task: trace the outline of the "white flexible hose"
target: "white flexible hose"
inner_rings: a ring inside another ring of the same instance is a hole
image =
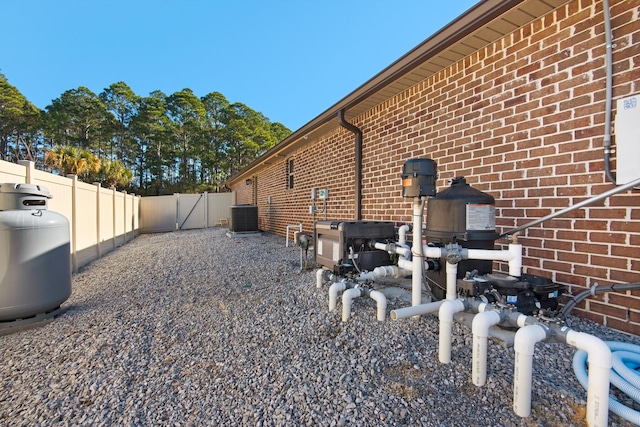
[[[635,401],[640,402],[640,378],[638,374],[634,369],[640,361],[640,346],[628,343],[608,341],[606,343],[612,351],[612,358],[613,364],[610,379],[612,384]],[[582,350],[578,350],[574,356],[573,361],[573,366],[574,372],[578,380],[585,390],[588,390],[587,353]],[[640,412],[634,410],[624,405],[610,396],[609,399],[609,407],[610,411],[631,422],[636,425],[640,425]],[[626,362],[631,362],[630,366]]]

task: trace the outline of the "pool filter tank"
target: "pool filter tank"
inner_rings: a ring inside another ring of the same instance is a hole
[[[457,177],[452,180],[450,187],[438,193],[427,200],[427,216],[425,234],[428,244],[443,247],[451,243],[457,243],[464,248],[475,249],[494,249],[494,242],[499,236],[495,228],[495,200],[492,196],[471,187],[463,177]],[[463,279],[467,273],[473,271],[480,275],[492,272],[492,261],[482,260],[462,260],[458,265],[458,279]],[[442,299],[446,297],[446,274],[443,268],[437,271],[427,271],[427,277],[430,283],[433,293],[437,298]]]
[[[31,184],[12,184],[6,183],[0,185],[0,323],[28,318],[53,311],[69,298],[71,291],[70,233],[69,222],[63,215],[47,210],[50,193],[45,187]]]

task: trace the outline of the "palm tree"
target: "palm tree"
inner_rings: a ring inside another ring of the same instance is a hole
[[[126,186],[132,181],[133,177],[132,171],[126,168],[122,162],[117,160],[106,160],[101,162],[100,169],[98,173],[99,180],[108,188],[119,186]]]
[[[58,146],[45,153],[45,165],[53,170],[58,171],[63,176],[71,174],[76,175],[82,178],[87,177],[94,173],[97,173],[100,169],[100,161],[97,156],[85,149],[73,146]]]

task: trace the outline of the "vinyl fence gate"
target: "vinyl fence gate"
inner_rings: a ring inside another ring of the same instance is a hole
[[[178,194],[164,196],[152,196],[140,198],[140,227],[142,233],[152,233],[191,229],[205,228],[223,225],[227,225],[231,215],[231,206],[235,205],[236,192],[224,193]]]

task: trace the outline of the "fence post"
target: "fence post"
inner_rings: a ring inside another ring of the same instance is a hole
[[[180,215],[180,194],[178,193],[174,193],[174,197],[176,204],[176,216],[175,214],[176,222],[175,229],[177,230],[179,229]]]
[[[127,242],[127,194],[126,190],[122,190],[123,196],[123,218],[124,244],[128,243]]]
[[[33,171],[35,170],[35,162],[27,160],[20,160],[19,159],[18,164],[25,167],[25,183],[27,184],[31,184],[32,182]]]
[[[208,228],[209,228],[209,224],[208,205],[208,192],[204,192],[204,214],[205,218],[204,219],[204,223],[205,229]]]
[[[96,189],[96,213],[97,211],[96,220],[96,236],[97,252],[98,258],[102,258],[101,245],[101,199],[101,184],[98,182],[94,182]]]
[[[117,219],[116,197],[116,191],[115,187],[111,187],[112,193],[112,201],[113,205],[112,212],[113,236],[113,250],[115,250],[117,246],[117,232],[116,225],[117,227],[117,222],[116,217]]]
[[[77,217],[78,219],[77,210],[77,175],[69,174],[67,178],[71,179],[72,184],[71,213],[71,234],[72,268],[73,273],[77,273],[78,269],[77,256]]]

